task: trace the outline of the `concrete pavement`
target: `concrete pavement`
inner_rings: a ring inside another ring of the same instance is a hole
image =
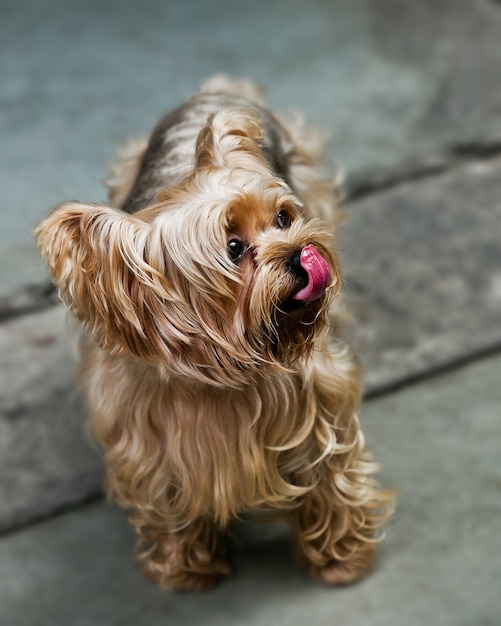
[[[498,0],[284,0],[167,2],[163,0],[2,1],[0,17],[0,465],[0,624],[8,626],[210,624],[219,625],[341,624],[394,626],[499,624],[500,543],[497,529],[501,502],[499,459],[500,372],[501,347],[501,246],[501,106],[501,6]],[[122,512],[101,502],[102,460],[85,433],[85,408],[78,394],[74,333],[47,282],[46,273],[31,240],[31,227],[59,200],[103,201],[106,167],[120,141],[149,129],[166,110],[176,106],[213,72],[247,76],[267,86],[270,104],[278,109],[294,108],[332,137],[327,161],[341,163],[347,174],[349,220],[339,236],[348,302],[357,322],[353,339],[365,366],[371,400],[364,408],[365,429],[383,467],[383,482],[402,487],[398,508],[374,575],[352,589],[330,590],[307,579],[294,563],[284,531],[245,526],[242,542],[233,549],[236,576],[212,593],[201,596],[164,594],[143,580],[131,556],[134,540]],[[423,382],[398,392],[394,389],[419,379]],[[462,363],[474,364],[438,377]]]

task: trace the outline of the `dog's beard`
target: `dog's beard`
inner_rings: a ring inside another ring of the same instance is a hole
[[[267,262],[262,266],[249,273],[248,281],[240,292],[236,319],[243,329],[249,349],[256,354],[256,362],[270,363],[279,367],[291,367],[299,358],[309,356],[315,342],[327,328],[327,313],[332,296],[337,289],[338,279],[337,265],[329,252],[322,247],[322,256],[328,257],[333,280],[327,290],[310,303],[295,299],[295,295],[304,287],[307,280],[305,273],[293,271],[290,267],[290,257],[289,246],[279,243],[270,245],[262,252],[262,256],[267,257]]]
[[[263,360],[279,367],[291,367],[298,359],[309,356],[315,342],[325,329],[327,324],[326,311],[326,297],[313,303],[296,303],[290,300],[277,307],[273,307],[266,314],[266,320],[262,325],[259,335],[261,339],[260,345],[263,352]]]
[[[157,358],[154,352],[144,354],[144,359],[158,366],[163,374],[170,377],[174,373],[189,376],[196,380],[220,386],[237,387],[248,382],[255,376],[266,375],[270,367],[284,370],[293,367],[295,362],[309,355],[318,337],[326,331],[328,322],[327,314],[332,295],[337,291],[337,280],[319,297],[312,302],[296,301],[293,296],[304,286],[304,279],[293,274],[281,258],[245,272],[242,283],[232,283],[227,277],[217,273],[206,275],[208,286],[204,289],[184,281],[186,304],[176,309],[176,321],[171,314],[156,317],[157,322],[164,317],[157,330],[164,338],[164,347],[170,354],[166,361]],[[184,324],[197,325],[197,331],[180,343],[173,338],[174,324],[178,330]],[[228,291],[233,291],[232,297],[227,297]],[[207,290],[210,282],[212,291]]]

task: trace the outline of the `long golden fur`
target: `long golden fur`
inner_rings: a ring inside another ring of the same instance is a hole
[[[381,490],[371,475],[376,469],[365,446],[357,415],[361,393],[360,372],[346,344],[327,331],[329,309],[342,283],[333,242],[335,190],[319,173],[320,143],[296,121],[282,121],[263,106],[261,95],[250,83],[218,77],[210,81],[188,103],[163,119],[150,138],[129,143],[111,174],[109,206],[74,202],[60,204],[36,229],[37,240],[65,303],[87,331],[82,343],[83,382],[92,412],[95,434],[106,452],[109,490],[123,506],[133,509],[131,520],[140,535],[146,573],[167,589],[203,589],[230,572],[222,539],[231,522],[250,509],[271,513],[290,523],[305,567],[331,584],[351,582],[363,576],[371,565],[379,528],[391,513],[391,493]],[[292,258],[308,247],[324,270],[312,270],[312,277]],[[310,279],[316,294],[303,302],[294,298]],[[230,242],[240,255],[230,259]],[[325,287],[317,276],[329,274]]]

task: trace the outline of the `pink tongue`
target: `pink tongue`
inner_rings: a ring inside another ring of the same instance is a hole
[[[292,297],[295,300],[301,300],[307,302],[312,302],[323,294],[332,281],[331,274],[329,265],[325,258],[321,256],[317,249],[312,245],[308,245],[301,251],[300,260],[301,267],[308,273],[308,284]]]

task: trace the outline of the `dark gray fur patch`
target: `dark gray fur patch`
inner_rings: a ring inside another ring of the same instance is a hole
[[[271,112],[252,101],[232,93],[202,93],[194,96],[187,102],[163,117],[153,131],[136,179],[129,195],[122,208],[129,213],[133,213],[154,202],[159,192],[163,189],[179,184],[183,178],[179,173],[179,167],[192,167],[196,141],[198,134],[206,124],[209,116],[228,107],[238,107],[247,109],[259,116],[263,129],[262,151],[273,172],[290,185],[287,156],[283,145],[291,145],[287,132]],[[169,131],[174,131],[179,127],[189,124],[194,115],[199,124],[193,123],[193,154],[181,160],[172,153],[180,143],[169,139]]]

